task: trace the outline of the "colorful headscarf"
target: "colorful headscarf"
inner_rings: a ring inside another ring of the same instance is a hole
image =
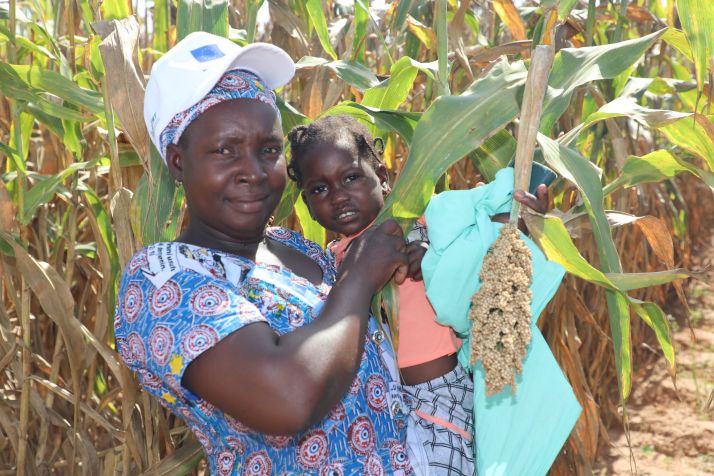
[[[200,101],[189,108],[175,115],[164,129],[160,135],[161,153],[165,158],[168,144],[177,144],[181,136],[188,126],[200,115],[211,107],[228,100],[241,99],[257,99],[271,106],[279,115],[274,92],[265,87],[259,78],[254,74],[246,70],[234,69],[225,73],[214,87]]]

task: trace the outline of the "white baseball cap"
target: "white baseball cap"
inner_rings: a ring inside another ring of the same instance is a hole
[[[239,68],[255,74],[268,89],[275,89],[284,85],[295,75],[295,64],[288,54],[280,48],[266,43],[255,43],[242,47],[225,38],[205,32],[194,32],[189,34],[154,63],[145,92],[144,105],[144,119],[152,141],[160,151],[160,135],[175,115],[184,111],[200,101],[216,84],[226,71]]]

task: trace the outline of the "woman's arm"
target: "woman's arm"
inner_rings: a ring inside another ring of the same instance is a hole
[[[401,232],[395,222],[388,222],[356,239],[343,261],[340,274],[330,293],[320,316],[312,323],[280,337],[265,323],[257,323],[241,328],[195,359],[186,369],[181,383],[191,391],[257,431],[268,434],[295,434],[321,420],[339,401],[354,380],[362,355],[371,299],[374,294],[393,274],[398,281],[404,281],[407,261]]]

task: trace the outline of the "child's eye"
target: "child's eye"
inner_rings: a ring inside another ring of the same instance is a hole
[[[358,174],[350,174],[345,178],[345,182],[350,182],[355,180],[359,178],[361,176]]]
[[[317,185],[319,186],[312,187],[310,191],[310,193],[314,195],[318,194],[323,193],[327,190],[327,187],[323,185]]]
[[[214,150],[214,154],[221,155],[227,155],[231,154],[231,150],[227,147],[218,147],[218,148]]]

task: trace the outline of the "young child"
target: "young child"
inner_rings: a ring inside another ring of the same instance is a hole
[[[456,356],[460,343],[451,328],[435,323],[435,314],[427,299],[421,275],[421,260],[428,244],[425,225],[420,219],[407,236],[410,278],[399,287],[399,333],[397,341],[397,361],[410,405],[409,445],[422,445],[429,466],[422,473],[433,475],[474,475],[472,439],[473,431],[473,383],[468,373],[458,364]],[[381,139],[374,140],[366,128],[349,116],[328,116],[305,126],[297,126],[288,134],[293,158],[287,172],[302,191],[302,196],[313,218],[328,230],[341,234],[343,238],[328,244],[338,266],[352,240],[371,225],[384,205],[384,198],[390,191],[386,167],[381,159]],[[420,462],[411,461],[416,468]]]

